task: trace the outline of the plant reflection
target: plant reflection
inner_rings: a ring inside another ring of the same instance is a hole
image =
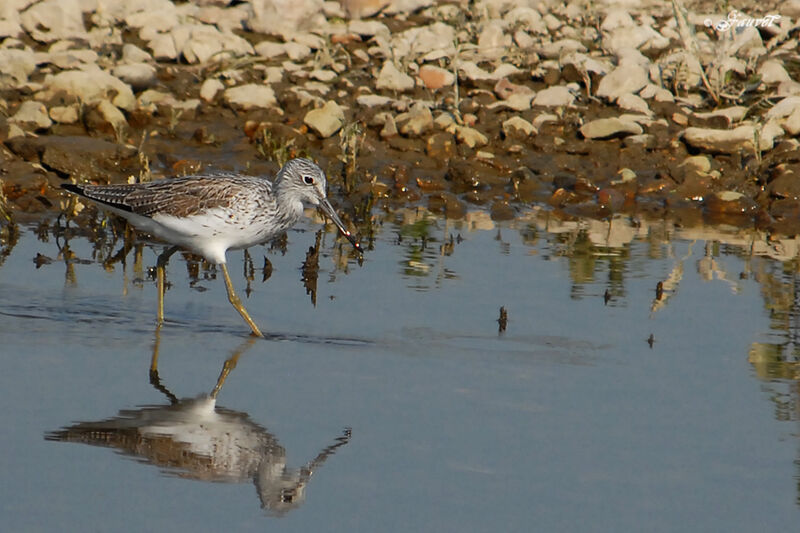
[[[96,422],[80,422],[46,434],[45,440],[78,443],[113,448],[119,453],[158,466],[166,474],[199,481],[238,483],[250,481],[254,483],[263,509],[273,516],[281,516],[300,506],[305,501],[305,489],[313,473],[340,447],[348,443],[352,434],[349,428],[300,468],[287,467],[285,450],[274,435],[250,419],[249,415],[217,406],[216,399],[230,372],[235,368],[242,353],[252,346],[257,339],[250,338],[240,345],[225,362],[216,384],[210,393],[187,399],[178,399],[162,382],[158,372],[160,332],[157,327],[150,369],[150,383],[167,397],[169,404],[144,406],[138,409],[120,411],[117,416]]]

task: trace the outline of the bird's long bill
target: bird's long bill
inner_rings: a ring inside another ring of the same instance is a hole
[[[345,228],[344,224],[338,216],[333,208],[327,199],[323,198],[320,201],[319,206],[325,214],[338,228],[342,234],[353,246],[358,252],[364,252],[360,244],[352,234]]]

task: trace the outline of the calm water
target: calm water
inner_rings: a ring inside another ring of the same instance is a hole
[[[65,242],[50,229],[22,227],[16,245],[0,247],[1,457],[0,511],[6,531],[110,530],[431,531],[774,531],[795,529],[800,518],[798,483],[798,242],[772,241],[757,233],[720,229],[678,229],[666,223],[561,221],[538,211],[498,227],[479,213],[457,223],[411,211],[384,216],[362,265],[342,255],[332,233],[322,234],[315,291],[301,267],[320,227],[309,222],[289,234],[285,253],[263,247],[228,254],[235,287],[269,339],[248,342],[248,328],[227,302],[221,275],[176,254],[170,262],[165,327],[155,331],[156,287],[149,273],[160,247],[138,245],[114,265],[103,265],[122,245],[74,237]],[[230,372],[214,401],[209,398],[227,359]],[[509,314],[505,333],[497,332],[500,306]],[[272,263],[271,277],[263,283],[264,256]],[[158,372],[149,375],[155,348]]]

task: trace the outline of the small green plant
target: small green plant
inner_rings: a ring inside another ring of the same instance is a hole
[[[271,132],[265,128],[261,128],[256,138],[257,139],[256,150],[264,159],[276,162],[279,166],[283,166],[286,162],[294,156],[294,139],[281,140],[273,136]]]
[[[341,129],[339,133],[341,153],[338,157],[345,165],[345,177],[354,176],[357,168],[358,153],[366,135],[359,123],[354,122],[346,125]],[[351,193],[352,185],[349,179],[345,179],[346,190]]]

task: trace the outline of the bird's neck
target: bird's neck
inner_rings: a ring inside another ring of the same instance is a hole
[[[281,226],[286,224],[287,228],[297,222],[302,215],[303,211],[303,203],[293,191],[291,187],[279,175],[274,184],[276,204],[278,218],[281,222]]]

